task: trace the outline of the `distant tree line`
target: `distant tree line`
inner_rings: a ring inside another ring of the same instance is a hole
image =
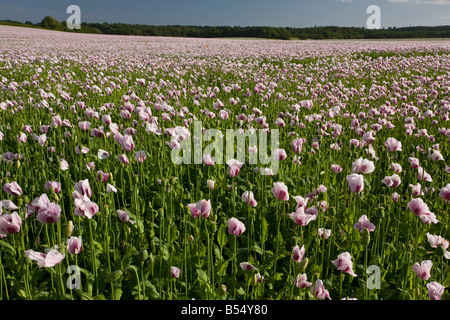
[[[60,22],[51,17],[47,16],[39,23],[34,24],[28,21],[24,23],[8,20],[0,21],[0,24],[5,24],[41,28],[53,30],[86,33],[122,35],[157,36],[180,37],[210,38],[225,37],[250,37],[287,40],[292,39],[382,39],[405,38],[450,38],[450,26],[424,27],[426,26],[404,27],[399,28],[393,27],[378,29],[370,29],[358,27],[319,26],[303,28],[259,26],[246,27],[234,26],[191,26],[169,25],[164,26],[154,25],[131,24],[117,23],[81,23],[81,29],[70,30],[66,25],[66,21]]]

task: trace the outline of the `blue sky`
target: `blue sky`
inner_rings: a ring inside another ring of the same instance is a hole
[[[162,1],[152,0],[129,0],[125,1],[113,0],[92,1],[84,0],[20,0],[8,1],[0,0],[0,20],[6,19],[24,22],[28,20],[34,23],[41,21],[45,15],[49,15],[60,21],[64,21],[70,16],[65,12],[68,6],[74,4],[81,8],[81,22],[117,22],[156,25],[236,26],[270,26],[293,27],[326,26],[352,26],[359,27],[366,26],[366,22],[370,14],[365,13],[369,5],[379,5],[381,12],[381,27],[424,26],[450,25],[450,0],[295,0],[166,0]]]

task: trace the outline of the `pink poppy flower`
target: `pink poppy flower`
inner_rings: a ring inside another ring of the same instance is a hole
[[[310,198],[304,198],[300,196],[296,196],[294,197],[297,203],[296,208],[296,210],[301,207],[305,210],[306,210],[307,204]]]
[[[242,270],[250,271],[251,270],[256,270],[257,268],[248,262],[243,262],[239,264],[241,265],[240,266]]]
[[[96,128],[95,128],[91,130],[91,136],[96,137],[94,138],[99,138],[103,137],[104,133],[103,130]]]
[[[431,260],[424,260],[426,261],[422,261],[420,264],[416,262],[412,267],[412,269],[417,275],[420,279],[425,280],[425,281],[429,279],[431,275],[430,276],[430,271],[432,267],[433,264]]]
[[[361,233],[363,232],[366,227],[370,233],[371,232],[375,230],[375,225],[370,222],[366,215],[362,215],[358,221],[358,222],[354,224],[354,228]]]
[[[89,130],[91,123],[88,121],[81,121],[83,122],[79,122],[78,125],[80,129],[85,131]]]
[[[354,277],[358,276],[354,273],[353,269],[353,264],[351,256],[349,252],[343,252],[338,256],[336,260],[332,261],[332,262],[337,268],[337,269],[347,273]]]
[[[70,254],[79,254],[82,250],[82,242],[81,238],[73,236],[71,236],[67,241],[67,249]]]
[[[14,204],[13,201],[4,199],[6,200],[4,200],[0,201],[0,216],[2,213],[2,207],[8,210],[16,210],[20,208]]]
[[[360,158],[358,159],[352,163],[352,172],[357,173],[361,173],[365,174],[373,172],[375,168],[374,163],[373,161],[366,159]]]
[[[111,155],[108,152],[102,149],[99,149],[97,155],[99,159],[104,160],[102,159],[106,159]]]
[[[38,212],[40,208],[49,206],[50,204],[50,202],[47,195],[46,194],[42,194],[41,196],[36,198],[32,201],[30,205],[27,205],[28,208],[35,212]]]
[[[316,214],[310,214],[306,213],[303,207],[298,207],[295,212],[291,213],[290,216],[292,219],[297,225],[304,226],[308,225],[310,222],[316,220],[317,216]]]
[[[396,173],[400,173],[402,172],[402,168],[400,164],[396,163],[392,163],[391,166],[392,170]]]
[[[135,146],[133,139],[131,135],[126,135],[122,136],[119,142],[119,143],[124,151],[130,151],[134,150]]]
[[[445,202],[449,203],[450,201],[450,183],[444,187],[440,189],[440,191],[439,195]]]
[[[107,181],[109,177],[109,173],[106,173],[101,170],[100,170],[98,171],[97,172],[97,180],[103,183]]]
[[[431,175],[424,170],[424,168],[420,167],[418,169],[418,178],[416,178],[420,181],[424,181],[431,182],[433,181]]]
[[[229,173],[230,177],[236,177],[240,170],[243,164],[237,160],[233,159],[231,159],[226,162],[229,167]]]
[[[286,151],[283,149],[276,149],[275,152],[274,156],[276,160],[281,161],[285,160],[287,156]]]
[[[312,283],[307,281],[307,276],[304,272],[303,274],[298,274],[295,280],[295,286],[300,289],[310,287],[312,286]]]
[[[53,189],[55,193],[59,193],[61,190],[61,183],[56,181],[46,181],[45,186],[46,190],[49,191],[51,187]]]
[[[3,187],[3,190],[10,195],[18,197],[22,195],[22,192],[23,194],[21,187],[17,184],[18,183],[14,181],[10,183],[5,183]]]
[[[444,159],[442,155],[439,150],[430,150],[429,148],[428,154],[428,158],[435,162],[440,161],[444,161]]]
[[[420,196],[424,194],[425,193],[421,192],[421,186],[419,182],[418,184],[414,185],[411,184],[408,186],[412,188],[411,194],[413,195],[411,196]]]
[[[137,162],[141,162],[142,163],[147,159],[147,155],[146,155],[145,151],[137,151],[135,155],[135,159]]]
[[[331,229],[329,229],[319,228],[318,230],[318,234],[320,238],[327,239],[331,236]]]
[[[92,191],[90,187],[88,179],[87,179],[77,182],[74,186],[74,190],[78,191],[81,195],[87,196],[89,199],[92,195]]]
[[[107,192],[109,192],[107,193],[112,192],[117,193],[117,189],[112,185],[108,183],[107,182],[106,191]]]
[[[20,143],[25,143],[27,141],[27,137],[25,133],[21,132],[17,135],[17,141]]]
[[[338,173],[342,172],[342,167],[341,169],[340,165],[339,165],[333,164],[335,165],[331,165],[331,168],[334,173]]]
[[[209,200],[204,200],[204,199],[197,202],[195,209],[200,212],[202,218],[207,218],[210,216],[211,212],[211,201]]]
[[[385,185],[390,188],[394,188],[399,186],[401,182],[401,178],[396,174],[394,174],[390,176],[387,176],[380,181]]]
[[[302,152],[303,147],[303,143],[307,142],[306,141],[306,139],[302,138],[304,139],[296,139],[292,141],[291,146],[293,150],[294,153],[299,154]]]
[[[271,190],[272,193],[278,200],[287,201],[289,200],[289,195],[287,186],[282,182],[277,182],[273,184],[273,188]]]
[[[363,176],[359,174],[353,173],[354,174],[347,175],[346,179],[348,183],[349,190],[353,193],[359,193],[363,191],[364,187],[364,183]]]
[[[22,221],[21,217],[16,213],[18,212],[14,212],[10,214],[4,213],[0,216],[0,235],[4,235],[17,233],[19,232],[21,227]]]
[[[76,208],[74,210],[74,214],[82,217],[86,217],[90,220],[97,212],[98,214],[99,209],[98,205],[90,200],[87,196],[82,195],[76,191],[75,190],[73,194],[74,200],[74,204]]]
[[[419,159],[413,157],[409,157],[407,161],[411,163],[411,168],[416,169],[418,169],[420,167],[419,164]]]
[[[254,198],[254,195],[252,191],[245,191],[242,195],[242,199],[249,205],[253,207],[255,207],[257,206],[257,202]]]
[[[47,206],[43,207],[38,210],[37,217],[38,221],[42,223],[54,223],[59,222],[59,218],[61,211],[61,209],[59,205],[55,203],[51,203]]]
[[[398,151],[402,151],[402,143],[394,138],[390,137],[389,139],[388,137],[384,143],[384,145],[388,148],[386,149],[390,152]]]
[[[446,259],[450,259],[450,251],[446,251],[449,246],[449,241],[440,236],[432,235],[429,233],[427,233],[427,239],[429,243],[432,248],[442,247],[442,248],[444,252],[444,256]]]
[[[242,234],[246,229],[244,223],[233,217],[234,218],[229,219],[228,222],[229,230],[228,230],[231,235],[238,236]]]
[[[179,267],[171,266],[170,270],[171,274],[171,276],[175,278],[179,278],[179,277],[181,273],[181,269],[177,268]]]
[[[32,260],[37,262],[39,268],[46,267],[52,267],[60,263],[65,257],[65,255],[60,253],[59,251],[55,249],[51,249],[46,252],[46,254],[38,252],[35,251],[30,249],[24,252],[24,256]]]
[[[427,283],[426,287],[427,287],[429,298],[430,296],[430,300],[440,300],[442,295],[443,295],[445,288],[445,287],[437,282],[433,281],[434,282]]]
[[[210,179],[207,181],[207,185],[210,190],[213,190],[214,189],[215,181],[214,181]]]
[[[392,195],[392,199],[394,202],[398,202],[399,200],[399,194],[396,192],[395,191]]]
[[[129,219],[129,217],[130,213],[126,211],[122,210],[116,210],[118,216],[121,221],[125,222],[129,222],[134,225],[135,221]]]
[[[331,300],[328,290],[324,287],[322,280],[318,279],[315,283],[314,286],[311,287],[311,293],[319,299],[323,299],[327,298]]]
[[[124,164],[127,164],[125,165],[129,164],[129,160],[125,154],[121,154],[123,155],[118,156],[118,160]]]
[[[60,162],[60,169],[64,171],[68,169],[69,168],[69,164],[65,159],[61,159],[59,160]]]
[[[300,249],[298,245],[296,245],[293,250],[293,253],[292,258],[294,261],[301,262],[304,256],[305,252],[304,244]]]
[[[191,214],[193,218],[198,218],[200,215],[201,211],[196,209],[196,205],[198,204],[194,203],[191,203],[193,204],[188,204],[187,206],[190,210]]]
[[[435,214],[430,211],[426,203],[420,198],[416,198],[411,200],[408,204],[409,209],[413,212],[414,215],[419,216],[423,223],[428,224],[432,222],[436,224],[438,221],[435,216]]]
[[[210,154],[205,154],[202,158],[203,163],[208,166],[216,165],[215,164],[215,163],[212,158]]]

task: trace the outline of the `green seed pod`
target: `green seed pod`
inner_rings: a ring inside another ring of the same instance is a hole
[[[141,250],[139,253],[139,257],[141,262],[145,262],[147,259],[149,255],[147,250],[145,249]]]
[[[116,270],[105,277],[104,282],[107,283],[114,282],[120,279],[122,275],[123,274],[121,270]]]
[[[446,252],[446,251],[443,246],[438,246],[437,249],[437,253],[442,256],[444,256]]]
[[[309,261],[306,257],[299,263],[298,268],[299,273],[304,273],[307,267]]]
[[[365,227],[362,233],[361,240],[364,247],[367,247],[369,245],[370,241],[370,231],[366,228]]]

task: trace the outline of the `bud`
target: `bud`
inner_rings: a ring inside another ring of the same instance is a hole
[[[367,247],[370,241],[370,231],[366,228],[364,228],[361,239],[362,241],[363,246],[366,247]]]
[[[437,252],[439,255],[444,256],[446,253],[446,249],[442,246],[438,246],[437,248]]]
[[[252,278],[252,285],[254,286],[258,284],[258,283],[262,283],[264,281],[264,277],[259,273],[255,274],[254,274]]]
[[[114,282],[120,279],[122,275],[123,274],[121,270],[116,270],[105,277],[104,282],[107,283]]]
[[[146,261],[148,257],[148,255],[149,255],[147,250],[145,249],[141,250],[139,253],[139,257],[141,261],[142,262]]]
[[[298,272],[300,273],[304,273],[307,267],[309,261],[308,258],[304,257],[298,265]]]
[[[65,233],[68,238],[72,233],[74,228],[73,222],[70,220],[69,219]]]

